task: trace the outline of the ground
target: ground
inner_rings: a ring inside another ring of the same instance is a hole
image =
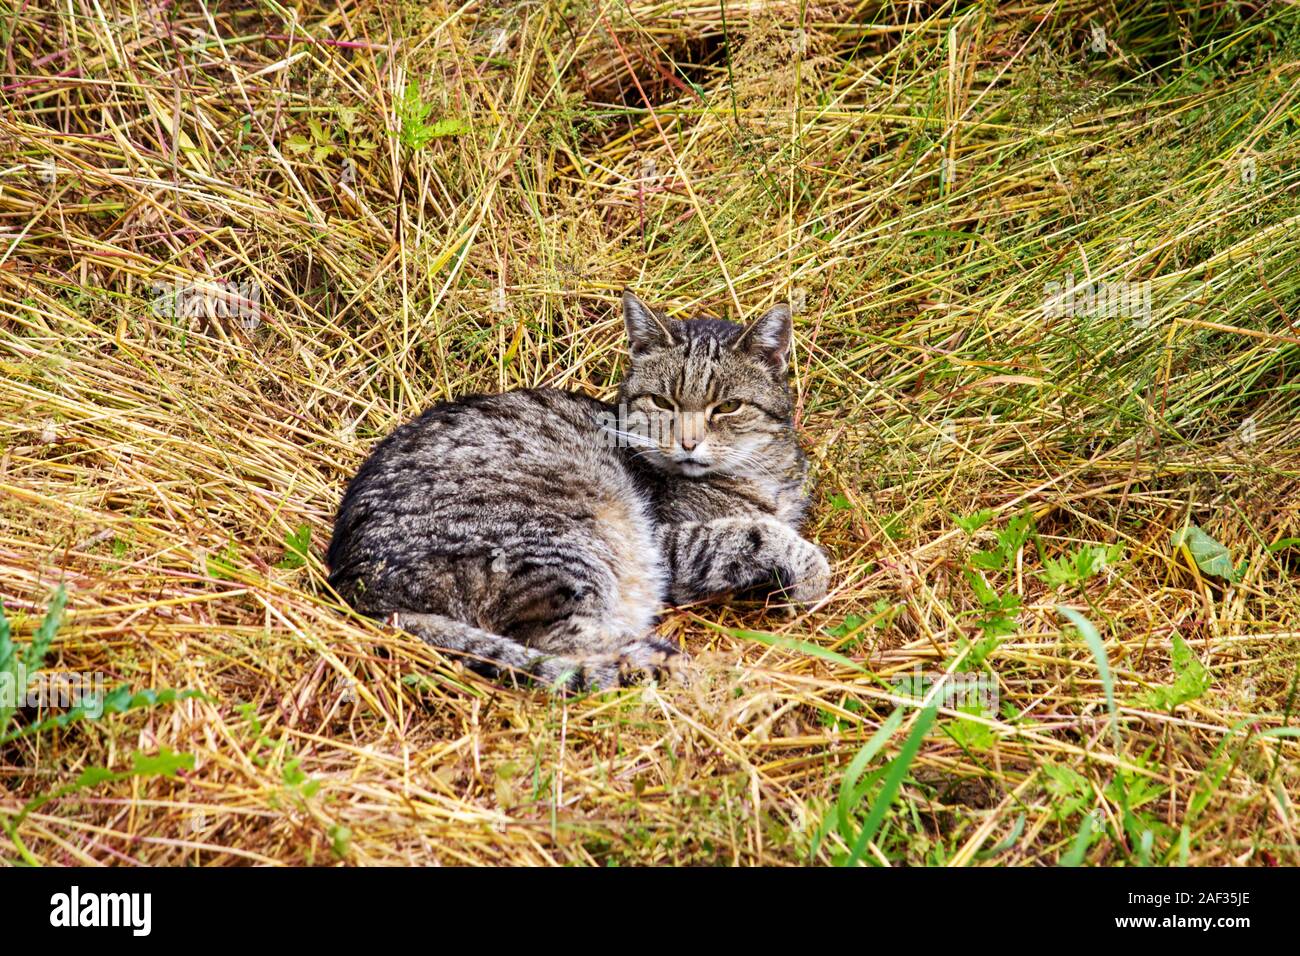
[[[163,5],[73,2],[7,5],[0,18],[0,591],[12,636],[0,625],[0,676],[24,663],[33,686],[100,675],[107,699],[72,708],[0,705],[0,858],[10,863],[183,864],[1295,864],[1300,606],[1300,273],[1297,269],[1300,11],[1283,3],[956,4],[320,2]],[[434,401],[468,392],[550,384],[609,397],[623,361],[617,294],[625,285],[674,314],[747,318],[783,299],[796,311],[794,382],[816,490],[808,533],[833,558],[833,592],[808,610],[755,601],[672,609],[661,630],[696,660],[692,682],[574,698],[487,684],[408,636],[346,614],[325,586],[322,556],[342,487],[375,441]]]

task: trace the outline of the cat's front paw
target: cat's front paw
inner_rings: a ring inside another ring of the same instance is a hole
[[[801,538],[800,545],[792,556],[791,567],[781,576],[785,579],[785,591],[793,601],[805,606],[814,604],[824,598],[829,591],[831,576],[830,564],[821,549],[817,546]]]

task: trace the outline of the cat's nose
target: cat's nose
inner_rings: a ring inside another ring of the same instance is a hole
[[[701,413],[687,412],[680,415],[675,422],[677,443],[683,452],[689,454],[702,444],[706,436],[706,428]]]

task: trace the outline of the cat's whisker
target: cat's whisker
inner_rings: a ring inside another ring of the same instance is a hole
[[[769,465],[759,458],[757,451],[746,451],[734,448],[724,448],[722,452],[722,461],[728,468],[732,468],[739,472],[742,469],[754,468],[759,472],[759,476],[780,480],[781,476]]]
[[[649,437],[632,432],[628,432],[616,429],[605,427],[601,427],[602,434],[620,439],[626,445],[632,445],[653,448],[658,447],[656,442]]]

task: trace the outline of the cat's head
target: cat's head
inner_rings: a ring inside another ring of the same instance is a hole
[[[620,401],[632,424],[624,431],[635,454],[656,468],[689,477],[719,474],[757,477],[771,474],[793,443],[791,394],[786,380],[792,340],[791,314],[787,304],[776,305],[747,326],[711,318],[669,320],[626,290],[623,295],[623,312],[632,361],[620,391]]]

